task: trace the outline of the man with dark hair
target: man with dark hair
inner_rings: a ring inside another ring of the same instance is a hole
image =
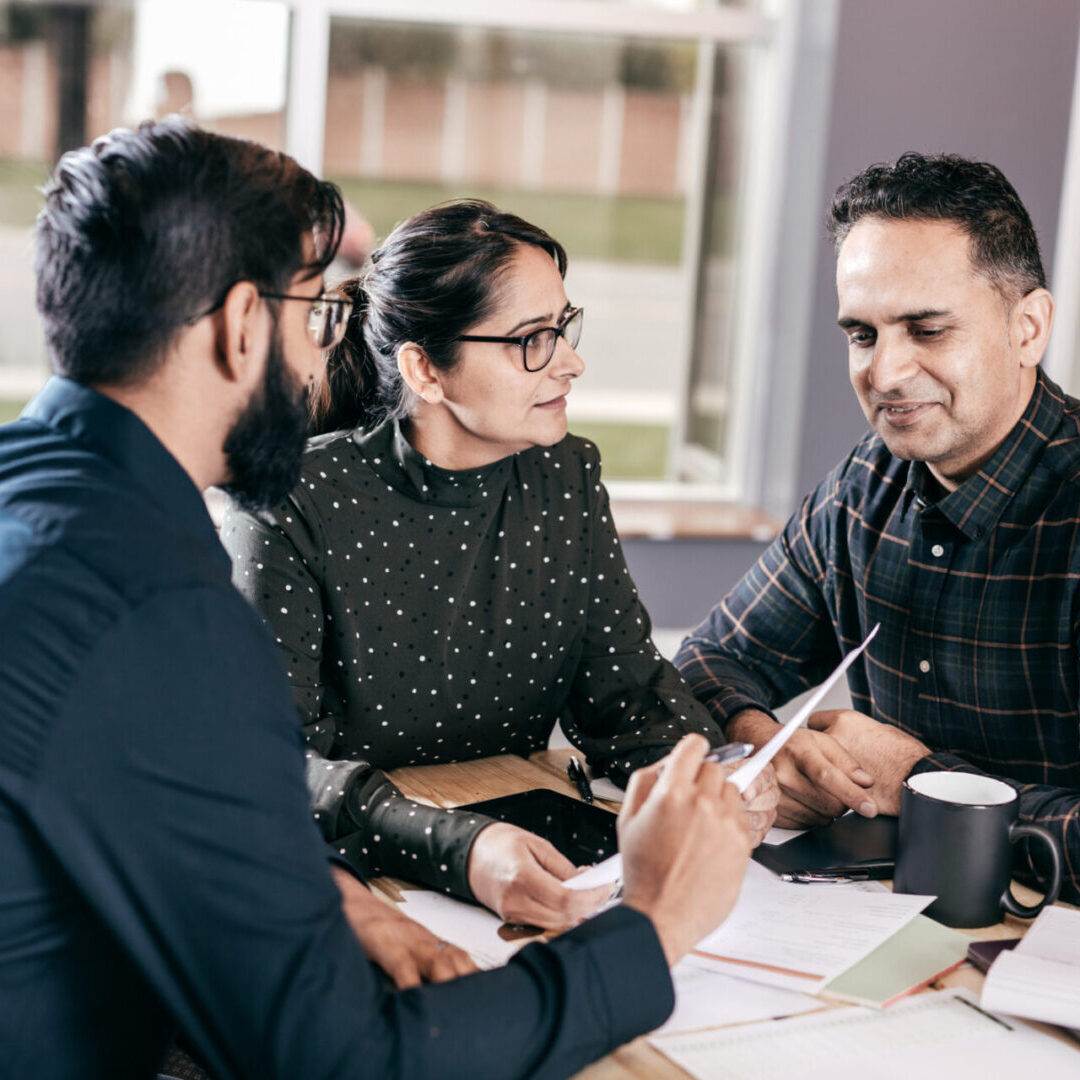
[[[63,1080],[152,1076],[173,1030],[181,1029],[218,1077],[561,1076],[661,1022],[673,1004],[668,966],[723,918],[734,902],[750,851],[740,798],[716,765],[703,763],[704,739],[688,736],[666,761],[635,776],[619,830],[625,861],[625,902],[549,945],[527,947],[505,968],[431,986],[392,992],[369,961],[378,960],[405,986],[470,970],[467,959],[379,901],[341,867],[330,867],[308,806],[301,739],[285,675],[261,620],[230,584],[230,566],[200,498],[200,488],[223,483],[252,507],[280,500],[298,479],[307,389],[344,327],[350,305],[323,291],[322,275],[342,232],[341,196],[284,155],[172,121],[112,134],[63,158],[47,187],[37,235],[38,304],[57,373],[17,421],[0,429],[0,1036],[4,1075]]]
[[[992,773],[1019,788],[1021,819],[1052,829],[1065,851],[1063,898],[1080,900],[1080,403],[1064,394],[1039,368],[1054,314],[1031,221],[1015,190],[995,166],[954,157],[907,153],[893,164],[871,166],[837,191],[829,224],[838,252],[839,325],[847,336],[850,379],[872,430],[811,494],[757,563],[683,643],[676,664],[731,737],[761,745],[777,727],[770,711],[815,684],[879,621],[882,631],[848,676],[854,709],[818,712],[775,761],[782,795],[779,823],[797,827],[826,822],[850,808],[865,815],[898,813],[901,786],[907,775],[936,768]],[[1039,878],[1041,851],[1025,852],[1025,876]]]

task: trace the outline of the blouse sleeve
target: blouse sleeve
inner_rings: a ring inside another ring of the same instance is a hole
[[[220,537],[233,562],[233,582],[263,618],[284,662],[307,745],[305,774],[316,822],[331,848],[363,876],[393,875],[473,900],[466,872],[474,838],[494,819],[423,805],[406,798],[381,770],[365,760],[340,760],[333,757],[345,721],[335,695],[320,675],[329,619],[323,603],[327,541],[317,517],[291,499],[271,512],[252,515],[231,504],[225,515]]]
[[[590,564],[586,571],[589,601],[582,654],[562,721],[567,737],[584,751],[592,767],[624,787],[633,771],[660,758],[687,732],[703,733],[714,746],[726,742],[722,729],[697,700],[672,664],[660,656],[651,639],[651,623],[631,578],[611,516],[609,498],[600,478],[600,460],[591,445],[585,461],[586,491],[592,538]]]

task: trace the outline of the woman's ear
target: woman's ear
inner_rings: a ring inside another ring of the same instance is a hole
[[[414,342],[407,342],[399,347],[397,354],[398,369],[407,386],[421,399],[428,404],[437,404],[442,401],[444,396],[439,369],[432,363],[425,350]]]

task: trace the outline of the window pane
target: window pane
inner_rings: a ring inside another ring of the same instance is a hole
[[[94,6],[0,3],[0,326],[0,423],[13,416],[46,378],[47,366],[44,343],[34,305],[31,226],[40,205],[39,189],[62,150],[83,145],[116,126],[183,110],[207,127],[283,147],[289,20],[289,5],[261,0],[145,0],[139,3]]]
[[[746,206],[741,187],[741,154],[748,111],[746,87],[752,57],[734,50],[718,52],[714,62],[713,87],[699,285],[684,435],[677,471],[682,479],[731,484],[732,410],[737,408],[735,350],[738,321],[739,212]]]
[[[694,98],[698,84],[699,47],[693,42],[407,25],[335,17],[331,22],[324,169],[382,237],[402,218],[444,199],[467,195],[483,197],[546,228],[566,246],[571,261],[566,285],[570,301],[587,309],[580,350],[588,368],[569,399],[571,429],[596,438],[603,452],[607,477],[662,479],[670,475],[669,442],[683,404],[689,306],[687,291],[695,276],[685,265],[683,243],[695,145]],[[727,142],[723,153],[737,159],[736,144]]]

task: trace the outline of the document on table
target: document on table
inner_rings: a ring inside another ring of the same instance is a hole
[[[1042,911],[1015,949],[1002,952],[989,968],[982,992],[982,1004],[988,1009],[1066,1026],[1075,1029],[1080,1027],[1080,911],[1049,907]]]
[[[1046,1080],[1076,1076],[1080,1067],[1080,1051],[1017,1022],[1008,1025],[981,1010],[967,991],[948,990],[917,995],[883,1011],[854,1007],[842,1007],[769,1023],[690,1034],[650,1036],[651,1044],[698,1080],[770,1080],[790,1076],[805,1080],[908,1080],[914,1077],[1040,1077]]]
[[[823,1002],[807,995],[747,981],[712,970],[691,954],[671,969],[676,1001],[674,1012],[657,1033],[672,1033],[789,1016],[823,1008]]]
[[[487,910],[442,894],[420,889],[402,891],[403,901],[398,907],[405,914],[427,928],[438,937],[468,952],[478,967],[485,969],[497,967],[507,962],[522,945],[527,943],[526,939],[505,940],[500,934],[505,924],[502,920]]]
[[[696,946],[693,954],[709,961],[714,968],[742,978],[812,994],[873,951],[933,901],[934,897],[864,890],[852,885],[807,885],[782,882],[763,867],[751,861],[737,903],[725,922]]]

